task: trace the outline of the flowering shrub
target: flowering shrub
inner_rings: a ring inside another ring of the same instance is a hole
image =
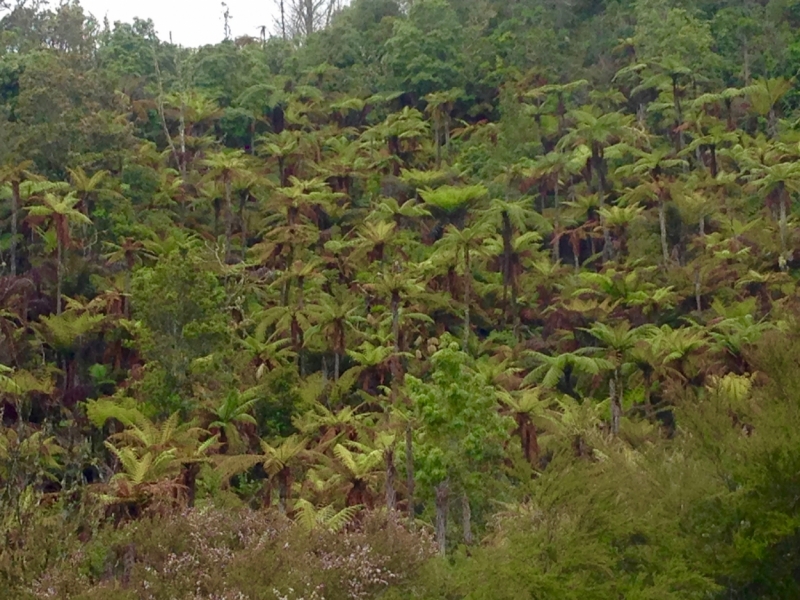
[[[307,532],[276,513],[245,510],[192,509],[173,516],[133,522],[120,529],[102,529],[81,549],[75,549],[45,571],[20,594],[23,598],[76,600],[127,599],[148,600],[366,600],[410,578],[421,564],[435,553],[435,546],[428,532],[409,530],[397,520],[378,513],[364,514],[357,525],[338,533],[321,530]]]

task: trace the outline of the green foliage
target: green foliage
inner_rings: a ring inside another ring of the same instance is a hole
[[[407,378],[407,386],[421,425],[416,446],[419,463],[417,474],[422,483],[433,486],[451,477],[466,484],[481,471],[497,467],[497,460],[502,454],[503,443],[507,438],[508,422],[496,412],[493,391],[476,373],[469,370],[469,356],[461,350],[455,341],[444,339],[441,348],[431,358],[432,371],[428,382],[412,377]]]
[[[695,562],[691,542],[680,538],[680,523],[672,511],[679,505],[679,496],[694,488],[679,489],[676,482],[658,481],[658,500],[653,502],[644,483],[653,473],[643,474],[641,466],[628,463],[623,456],[613,456],[601,467],[574,466],[554,469],[559,483],[550,482],[548,476],[537,482],[527,503],[501,513],[491,542],[470,561],[458,561],[455,568],[460,598],[577,598],[588,591],[597,598],[635,597],[704,598],[717,591],[717,586],[703,574],[702,563]]]
[[[797,388],[799,121],[800,14],[794,2],[504,2],[497,0],[287,2],[287,35],[238,38],[192,50],[159,40],[150,21],[101,25],[75,3],[19,2],[0,11],[0,535],[0,588],[10,597],[151,598],[795,598],[797,590]],[[446,559],[432,560],[431,528]]]
[[[420,191],[421,197],[429,204],[447,213],[451,213],[464,208],[471,203],[486,196],[489,192],[485,187],[478,185],[463,187],[456,187],[445,185],[432,190],[430,189]]]
[[[430,93],[459,87],[463,80],[460,70],[459,26],[458,17],[446,0],[420,0],[412,5],[407,19],[396,19],[391,38],[387,42],[387,52],[386,61],[390,68],[395,81],[401,89],[412,91],[420,98]]]
[[[145,267],[137,271],[132,281],[132,295],[133,315],[136,320],[134,331],[144,356],[152,361],[152,368],[142,385],[147,387],[153,405],[160,410],[169,411],[186,407],[186,399],[175,401],[174,394],[187,394],[193,361],[209,356],[225,348],[228,322],[224,312],[225,294],[215,275],[204,268],[202,259],[192,250],[171,251],[153,267]]]
[[[383,594],[390,586],[410,580],[431,553],[432,545],[428,538],[378,514],[366,514],[359,531],[346,530],[335,532],[324,526],[309,530],[284,518],[270,518],[248,509],[190,511],[182,516],[154,517],[117,529],[106,527],[98,529],[82,550],[62,552],[46,563],[46,571],[16,597],[34,598],[50,592],[69,600],[90,600],[102,598],[112,593],[118,598],[135,598],[146,593],[158,598],[181,597],[200,594],[218,598],[293,597],[298,593],[314,599],[324,589],[326,598],[345,600],[364,594],[375,596]],[[37,541],[48,533],[67,534],[69,543],[76,539],[73,534],[39,522],[31,531]],[[40,557],[32,551],[27,558],[33,562]]]
[[[308,532],[311,532],[318,528],[323,528],[335,533],[341,531],[356,515],[362,507],[359,505],[347,507],[337,512],[330,506],[323,507],[317,510],[312,504],[305,500],[298,501],[298,515],[296,519],[297,524]]]

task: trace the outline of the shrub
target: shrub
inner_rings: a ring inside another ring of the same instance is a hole
[[[76,549],[47,569],[20,593],[24,598],[78,600],[125,599],[164,600],[302,600],[364,600],[375,597],[383,590],[406,580],[434,553],[434,544],[426,532],[412,532],[395,519],[379,513],[365,513],[356,525],[339,534],[324,530],[307,531],[274,512],[204,508],[188,510],[180,514],[137,521],[116,529],[104,526],[82,549]]]

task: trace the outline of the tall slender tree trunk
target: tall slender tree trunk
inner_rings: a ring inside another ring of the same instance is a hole
[[[502,219],[503,259],[503,302],[506,304],[508,296],[509,287],[511,283],[511,263],[513,250],[512,247],[512,239],[513,231],[509,215],[507,211],[502,211]],[[507,321],[513,320],[513,306],[507,304],[510,314],[507,315]]]
[[[700,313],[702,312],[702,302],[701,283],[700,270],[695,268],[694,277],[694,285],[696,308],[697,312]]]
[[[229,178],[226,177],[225,182],[225,257],[226,263],[230,263],[232,257],[231,253],[232,231],[233,212],[232,209],[232,184]]]
[[[447,517],[449,501],[449,480],[445,479],[435,487],[436,503],[435,531],[436,539],[440,555],[444,556],[446,553],[446,539]]]
[[[710,149],[711,161],[711,173],[712,177],[716,179],[718,172],[718,165],[716,145],[711,145]]]
[[[184,162],[182,155],[179,155],[169,130],[165,114],[164,103],[164,94],[163,83],[157,51],[157,41],[153,48],[153,55],[156,78],[158,87],[157,106],[164,134],[173,157],[183,177],[185,177]]]
[[[12,276],[16,276],[17,272],[17,245],[18,223],[18,212],[20,204],[20,181],[12,181],[11,214],[11,230],[10,253],[10,271]]]
[[[392,323],[392,333],[394,348],[394,356],[392,357],[391,368],[393,383],[392,387],[394,392],[396,390],[395,386],[400,384],[401,379],[400,350],[400,326],[399,322],[400,296],[397,290],[392,291],[391,303]]]
[[[132,269],[125,270],[124,289],[125,295],[123,299],[123,314],[126,319],[129,319],[131,315],[131,304],[130,297],[131,299],[132,281]]]
[[[304,349],[304,334],[295,316],[293,329],[295,329],[298,333],[296,344],[296,348],[298,359],[299,372],[301,377],[305,377],[306,373],[306,353]],[[297,278],[298,292],[298,310],[304,310],[304,277],[300,276]]]
[[[185,114],[186,112],[185,97],[183,93],[181,93],[181,104],[179,118],[179,138],[180,150],[179,163],[178,167],[183,181],[182,185],[186,185],[186,152],[186,123]]]
[[[314,22],[315,18],[315,12],[313,0],[304,0],[304,25],[305,29],[304,33],[306,37],[311,35],[314,31],[315,26]]]
[[[90,226],[85,223],[79,224],[81,238],[83,242],[82,247],[82,251],[84,259],[95,258],[96,252],[96,247],[95,243],[88,243],[89,237]],[[81,211],[87,218],[91,219],[94,212],[94,206],[95,204],[89,193],[83,193],[81,197],[80,207]]]
[[[465,306],[464,319],[463,346],[463,350],[467,352],[468,348],[471,326],[470,303],[471,305],[471,259],[469,247],[465,245],[464,252],[464,302]]]
[[[659,200],[658,207],[660,233],[662,252],[662,256],[664,265],[669,264],[669,253],[667,237],[665,203],[663,200]]]
[[[554,210],[555,214],[554,223],[554,232],[560,232],[560,213],[559,190],[559,185],[557,180],[554,187]],[[554,238],[553,251],[553,261],[557,263],[560,259],[560,244],[561,236],[557,234]]]
[[[543,179],[541,183],[540,181],[539,198],[540,203],[539,212],[542,214],[544,214],[546,207],[547,185]]]
[[[338,351],[334,353],[334,380],[337,384],[339,380],[340,370],[340,354]]]
[[[282,302],[282,306],[289,306],[291,291],[291,285],[290,278],[287,277],[284,281],[281,294]],[[285,269],[288,271],[293,263],[295,254],[295,247],[293,243],[289,243],[289,252],[285,262]],[[292,218],[288,221],[290,226],[294,224]]]
[[[328,3],[327,12],[326,16],[325,27],[327,27],[330,25],[334,11],[334,9],[338,8],[338,3],[334,0],[329,0]]]
[[[466,492],[463,492],[461,498],[461,505],[462,527],[464,539],[464,543],[467,545],[473,545],[474,539],[471,524],[471,510],[469,498]]]
[[[407,511],[409,523],[412,527],[415,519],[415,481],[413,455],[413,431],[410,422],[406,425],[405,438],[405,451],[406,473],[407,480],[406,484],[407,490]]]
[[[683,121],[682,114],[682,109],[680,101],[678,82],[677,76],[672,77],[673,98],[675,114],[675,129],[677,130],[677,134],[675,138],[676,144],[676,153],[680,153],[682,151],[684,144],[684,134],[681,126]]]

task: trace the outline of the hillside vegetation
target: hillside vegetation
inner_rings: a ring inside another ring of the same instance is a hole
[[[11,599],[250,600],[794,599],[800,597],[800,206],[800,3],[794,0],[618,0],[354,0],[267,33],[189,50],[158,39],[150,22],[101,24],[75,3],[5,2],[0,17],[0,594]]]

